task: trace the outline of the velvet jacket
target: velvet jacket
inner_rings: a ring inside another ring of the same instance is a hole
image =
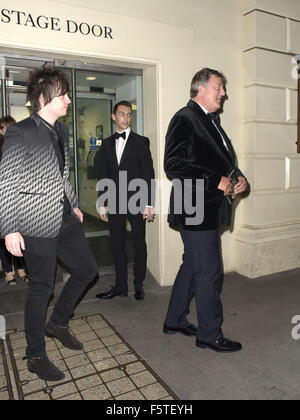
[[[225,132],[222,130],[223,137],[226,142],[228,151],[224,145],[221,135],[210,119],[195,100],[190,100],[187,105],[176,113],[170,122],[166,137],[164,168],[167,175],[173,182],[170,200],[168,219],[169,224],[175,228],[191,230],[204,230],[217,229],[221,224],[230,225],[232,206],[224,195],[224,191],[217,189],[222,176],[228,176],[234,168],[238,176],[244,176],[240,170],[235,166],[235,154],[231,143]],[[201,205],[204,211],[202,220],[197,220],[196,216],[185,211],[185,201],[190,202],[199,212]],[[200,199],[196,200],[196,179],[203,180],[204,188]],[[178,195],[179,191],[178,182],[173,180],[179,180],[182,187],[181,210],[178,206]],[[191,180],[192,189],[184,185],[184,180]],[[194,216],[194,222],[190,222]]]

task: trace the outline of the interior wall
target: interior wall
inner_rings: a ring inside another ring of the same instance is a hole
[[[161,153],[160,124],[161,123],[160,116],[161,92],[160,91],[160,77],[161,73],[159,64],[151,66],[144,69],[143,86],[143,98],[144,120],[144,130],[151,141],[151,152],[153,160],[155,175],[156,179],[159,179],[163,176],[161,162],[162,160]],[[161,285],[168,284],[172,284],[172,279],[167,274],[167,270],[164,263],[165,259],[164,253],[166,248],[161,231],[165,223],[164,217],[157,212],[155,222],[146,224],[147,254],[148,252],[148,266],[156,279]],[[160,208],[158,203],[160,191],[157,189],[156,198],[156,209]],[[157,118],[152,118],[149,116],[157,116]]]

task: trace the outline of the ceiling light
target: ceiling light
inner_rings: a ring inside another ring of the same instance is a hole
[[[96,80],[96,77],[94,76],[88,76],[87,75],[86,80],[91,81]]]

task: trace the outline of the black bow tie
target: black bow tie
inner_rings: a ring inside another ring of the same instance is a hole
[[[125,132],[121,133],[116,132],[114,135],[115,139],[119,139],[121,136],[125,141],[126,137],[126,132],[124,131]]]
[[[219,116],[217,114],[213,113],[209,113],[207,114],[210,119],[215,122],[218,122],[219,124]]]

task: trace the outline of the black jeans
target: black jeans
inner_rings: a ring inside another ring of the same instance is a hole
[[[93,255],[88,245],[82,230],[80,222],[71,216],[64,216],[62,226],[59,235],[54,239],[40,238],[24,237],[26,250],[24,256],[30,279],[27,299],[25,309],[25,330],[27,342],[27,348],[26,353],[28,357],[35,357],[40,356],[46,353],[44,330],[49,299],[54,290],[54,278],[55,274],[57,257],[70,269],[71,275],[63,289],[54,309],[51,319],[52,323],[63,326],[67,325],[70,318],[73,314],[76,305],[89,283],[97,277],[98,273],[98,268]]]
[[[224,336],[221,327],[223,320],[223,310],[219,292],[221,276],[221,261],[218,230],[198,231],[182,230],[180,232],[184,247],[183,262],[176,277],[171,296],[165,323],[168,327],[183,328],[188,325],[187,317],[191,299],[195,297],[198,324],[197,337],[199,340],[213,343]]]

